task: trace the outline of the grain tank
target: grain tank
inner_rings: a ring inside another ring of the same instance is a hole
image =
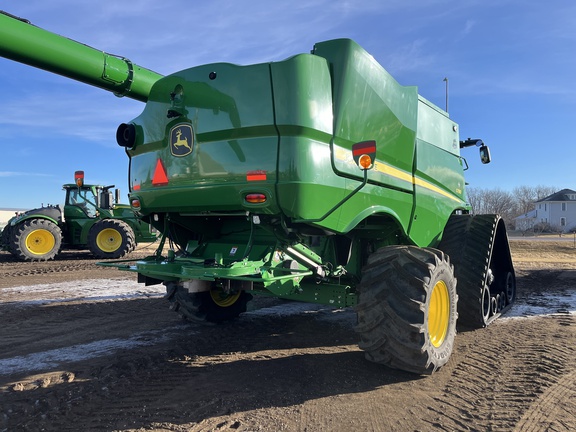
[[[498,215],[472,215],[466,198],[462,147],[478,146],[484,162],[489,160],[488,148],[478,139],[459,140],[458,125],[441,109],[418,94],[417,87],[402,86],[358,44],[345,38],[317,43],[311,51],[282,61],[243,66],[221,63],[196,66],[162,77],[145,73],[150,85],[137,93],[132,88],[140,84],[135,65],[128,64],[115,86],[105,85],[106,60],[95,83],[52,66],[42,67],[147,102],[138,118],[124,120],[117,130],[117,141],[129,157],[130,204],[137,216],[163,233],[157,253],[140,261],[120,261],[106,265],[136,273],[143,284],[164,284],[173,309],[189,320],[219,322],[237,318],[255,294],[340,307],[353,307],[357,311],[359,343],[370,361],[421,374],[430,374],[449,361],[458,324],[468,327],[486,326],[514,303],[515,278],[504,222]],[[30,24],[16,22],[24,33]],[[1,22],[14,19],[0,16]]]

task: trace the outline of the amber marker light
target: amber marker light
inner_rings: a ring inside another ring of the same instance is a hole
[[[356,143],[352,147],[352,152],[353,158],[356,163],[360,169],[366,171],[372,168],[376,157],[376,142],[373,140]]]
[[[372,159],[369,155],[365,154],[364,154],[359,157],[358,163],[361,169],[366,170],[370,169],[372,166]]]
[[[84,178],[84,171],[75,171],[74,178],[75,176],[75,182],[78,188],[83,186]]]
[[[141,204],[139,199],[137,198],[133,198],[131,201],[131,207],[137,210],[139,210],[141,208]]]
[[[245,196],[246,203],[247,202],[253,204],[258,204],[266,202],[267,198],[265,194],[257,193],[250,193]]]

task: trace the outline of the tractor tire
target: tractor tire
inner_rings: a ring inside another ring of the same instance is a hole
[[[370,256],[367,264],[363,269],[362,278],[358,287],[359,301],[355,308],[358,315],[358,324],[355,329],[360,336],[359,347],[365,351],[365,355],[368,360],[393,368],[428,376],[448,362],[452,352],[456,333],[457,311],[457,303],[458,299],[453,268],[447,255],[436,249],[411,246],[390,246],[379,249]]]
[[[5,250],[10,251],[12,254],[12,247],[11,240],[12,228],[10,225],[6,225],[3,229],[0,235],[0,250],[4,249]]]
[[[115,219],[105,219],[98,222],[90,229],[88,237],[88,245],[90,250],[94,256],[100,259],[115,259],[120,258],[133,251],[136,245],[135,236],[133,230],[126,222]]]
[[[43,261],[52,260],[59,253],[62,241],[62,233],[60,227],[53,222],[45,219],[28,219],[16,226],[12,227],[10,235],[10,250],[14,256],[21,260],[28,261]]]
[[[209,291],[196,292],[192,293],[182,286],[169,282],[167,285],[167,297],[172,304],[171,309],[177,312],[185,319],[192,322],[213,323],[219,323],[232,320],[238,317],[241,313],[246,312],[247,304],[252,298],[252,295],[243,290],[227,293],[220,289],[213,289]]]

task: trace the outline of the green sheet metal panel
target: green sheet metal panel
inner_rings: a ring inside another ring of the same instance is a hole
[[[276,174],[278,135],[274,122],[269,66],[265,64],[246,66],[218,63],[185,70],[162,79],[153,87],[149,101],[143,113],[134,122],[143,139],[127,153],[131,156],[130,173],[130,185],[132,192],[140,198],[145,212],[171,212],[235,211],[244,209],[244,192],[248,189],[267,193],[270,201],[261,206],[262,212],[276,212],[274,189]],[[174,145],[174,132],[179,128],[192,131],[188,135],[191,148],[180,155]],[[166,176],[166,182],[154,184],[154,177],[158,169],[159,159]],[[169,117],[169,110],[182,114],[174,119]]]
[[[435,245],[439,238],[449,217],[455,210],[467,208],[464,199],[464,193],[465,183],[460,155],[458,125],[451,120],[446,112],[420,96],[418,107],[418,123],[416,145],[416,158],[414,178],[416,203],[409,235],[418,245],[423,246]]]
[[[347,39],[340,39],[315,44],[313,53],[327,59],[332,70],[334,101],[334,143],[333,162],[338,173],[362,177],[355,164],[351,164],[348,155],[354,143],[367,140],[375,140],[377,145],[377,160],[398,170],[391,173],[375,170],[370,173],[370,178],[382,184],[412,192],[412,183],[405,180],[410,178],[413,164],[418,102],[417,88],[401,86],[374,58],[356,43]]]

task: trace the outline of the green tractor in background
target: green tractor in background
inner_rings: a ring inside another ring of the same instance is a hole
[[[105,259],[113,259],[120,258],[133,251],[137,243],[156,241],[155,230],[151,229],[150,225],[136,218],[130,206],[119,204],[119,190],[117,189],[114,203],[111,190],[115,185],[105,186],[84,184],[84,171],[76,171],[75,176],[76,183],[63,185],[66,194],[63,212],[59,205],[50,205],[20,213],[10,219],[0,234],[0,244],[3,250],[9,251],[17,258],[27,261],[44,261],[54,259],[62,249],[89,249],[96,258]]]

